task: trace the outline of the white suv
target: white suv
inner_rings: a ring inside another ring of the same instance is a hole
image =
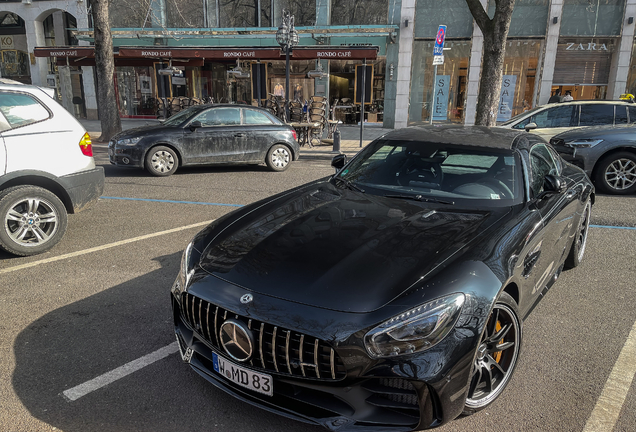
[[[93,157],[91,140],[85,129],[73,116],[41,89],[35,86],[0,83],[0,222],[0,247],[12,254],[23,256],[31,255],[47,251],[60,241],[67,227],[67,213],[77,213],[96,201],[102,195],[104,184],[104,172],[102,167],[96,167]]]

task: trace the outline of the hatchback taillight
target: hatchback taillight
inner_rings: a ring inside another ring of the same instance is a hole
[[[294,140],[298,141],[296,140],[298,140],[297,135],[297,133],[295,129],[292,129],[292,133]]]
[[[91,157],[93,156],[92,143],[91,139],[88,133],[85,133],[81,140],[80,141],[79,145],[82,152],[85,156],[89,156]]]

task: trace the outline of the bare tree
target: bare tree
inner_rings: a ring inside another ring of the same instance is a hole
[[[495,12],[492,20],[487,14],[479,0],[466,0],[468,6],[475,21],[482,32],[484,37],[481,74],[477,104],[475,124],[479,125],[492,126],[496,124],[497,113],[501,88],[505,49],[505,45],[511,21],[515,0],[495,0]]]
[[[100,108],[99,110],[102,134],[98,141],[104,142],[109,141],[111,137],[122,130],[121,123],[117,107],[116,100],[113,77],[114,77],[114,62],[112,38],[109,19],[108,0],[89,0],[90,4],[93,23],[95,50],[95,57],[97,80],[97,102]]]

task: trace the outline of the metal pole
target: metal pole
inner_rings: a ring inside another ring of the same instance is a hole
[[[434,66],[433,94],[432,92],[431,105],[429,110],[430,114],[430,119],[429,124],[432,125],[433,123],[433,111],[435,103],[435,91],[436,85],[437,69],[437,65]]]
[[[362,147],[364,127],[365,100],[366,86],[366,73],[367,67],[366,60],[364,58],[362,68],[362,80],[361,103],[360,126],[360,138],[359,147]]]
[[[256,74],[257,86],[256,84],[257,96],[257,106],[261,108],[261,83],[260,70],[260,66],[261,64],[259,59],[256,64],[257,68]]]
[[[290,46],[289,43],[286,47],[286,83],[285,106],[285,121],[289,123],[289,90],[290,72],[289,67],[290,69]]]

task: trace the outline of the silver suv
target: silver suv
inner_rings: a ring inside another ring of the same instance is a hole
[[[556,103],[540,106],[516,116],[500,125],[501,127],[515,129],[526,130],[542,137],[548,141],[555,135],[577,128],[587,126],[594,126],[617,125],[632,123],[636,121],[636,104],[630,102],[622,101],[587,100]]]
[[[76,213],[86,208],[97,200],[102,194],[104,185],[104,172],[102,167],[96,167],[93,157],[91,140],[82,125],[67,111],[40,88],[28,85],[0,83],[0,222],[0,247],[10,253],[22,256],[37,254],[48,250],[60,241],[67,228],[67,213]]]

